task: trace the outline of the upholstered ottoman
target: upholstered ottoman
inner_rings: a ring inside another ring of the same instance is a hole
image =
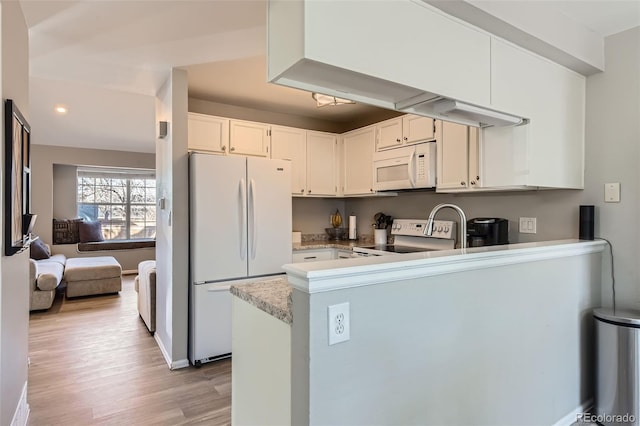
[[[64,279],[67,283],[66,292],[66,297],[73,297],[102,294],[115,293],[120,291],[122,287],[121,275],[122,271],[121,266],[114,257],[109,256],[99,257],[69,258],[65,264]]]

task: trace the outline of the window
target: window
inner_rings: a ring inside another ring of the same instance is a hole
[[[104,168],[94,168],[82,167],[77,170],[77,202],[78,216],[87,221],[98,221],[102,223],[102,232],[105,240],[122,240],[155,238],[156,228],[156,193],[155,174],[153,170]]]

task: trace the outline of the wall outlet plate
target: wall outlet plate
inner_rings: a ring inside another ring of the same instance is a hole
[[[604,201],[608,203],[616,202],[614,203],[620,202],[620,183],[604,183]]]
[[[342,342],[350,340],[350,306],[348,302],[339,304],[328,306],[328,323],[329,345],[333,345]]]

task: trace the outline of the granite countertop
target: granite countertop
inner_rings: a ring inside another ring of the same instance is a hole
[[[233,295],[242,299],[274,317],[288,324],[292,324],[292,312],[291,307],[292,303],[291,288],[288,282],[286,275],[275,278],[266,278],[262,281],[258,281],[242,284],[235,284],[230,287],[230,290]]]

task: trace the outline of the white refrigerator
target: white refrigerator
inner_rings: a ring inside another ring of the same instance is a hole
[[[282,265],[291,262],[292,253],[291,236],[292,223],[291,178],[290,161],[238,156],[224,156],[201,153],[191,153],[189,162],[190,186],[190,288],[189,358],[193,366],[229,356],[231,352],[231,296],[229,289],[231,284],[254,281],[259,277],[283,274]]]

